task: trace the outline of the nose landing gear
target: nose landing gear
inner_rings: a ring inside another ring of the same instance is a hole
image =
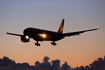
[[[54,41],[50,43],[54,46],[57,45]]]

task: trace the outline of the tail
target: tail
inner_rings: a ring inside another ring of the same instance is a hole
[[[64,19],[63,19],[59,28],[58,33],[61,33],[62,35],[63,31],[64,21]]]

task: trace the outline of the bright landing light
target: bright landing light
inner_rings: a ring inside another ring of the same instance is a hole
[[[25,36],[26,39],[29,39],[29,36]]]
[[[43,36],[44,37],[46,37],[45,33]]]
[[[44,39],[46,36],[46,34],[40,34],[40,37],[41,35]]]

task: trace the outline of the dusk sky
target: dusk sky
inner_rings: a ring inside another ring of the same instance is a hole
[[[43,56],[47,56],[50,58],[50,62],[52,60],[59,59],[61,62],[61,66],[66,60],[72,68],[79,66],[84,66],[88,65],[98,58],[100,57],[104,57],[105,55],[105,0],[0,0],[0,58],[3,58],[3,56],[6,56],[13,60],[15,60],[16,63],[20,63],[25,62],[29,63],[30,65],[34,65],[36,60],[37,61],[44,62],[41,60],[45,57]],[[97,28],[102,28],[99,30],[93,31],[84,33],[77,36],[75,36],[67,37],[61,40],[56,42],[57,44],[57,46],[55,46],[51,45],[51,41],[48,41],[38,42],[42,45],[39,47],[38,48],[35,44],[36,40],[35,42],[32,38],[30,41],[31,42],[25,43],[21,42],[20,37],[16,36],[8,35],[5,33],[8,32],[19,34],[23,34],[23,30],[26,28],[30,27],[39,28],[47,30],[55,31],[57,32],[59,27],[62,20],[63,19],[65,19],[64,29],[63,33],[79,31],[88,29]]]

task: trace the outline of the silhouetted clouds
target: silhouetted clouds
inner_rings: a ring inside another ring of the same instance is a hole
[[[74,68],[74,70],[105,70],[105,55],[103,59],[101,58],[96,59],[98,60],[93,61],[93,63],[88,66],[84,66],[86,67],[82,66]]]
[[[51,64],[49,61],[50,58],[45,56],[43,60],[43,63],[48,65],[52,65]]]
[[[71,68],[68,64],[67,62],[66,62],[62,65],[61,70],[71,70]]]
[[[16,62],[12,60],[7,57],[4,56],[3,59],[0,59],[0,70],[105,70],[105,55],[103,59],[101,58],[96,59],[98,60],[93,61],[93,63],[88,66],[87,64],[87,66],[83,66],[77,67],[73,69],[72,67],[71,69],[71,65],[70,67],[66,61],[61,67],[60,64],[60,60],[59,59],[53,60],[52,60],[50,64],[49,60],[50,58],[46,56],[43,58],[43,62],[41,63],[38,61],[36,61],[34,66],[31,66],[27,63],[14,63]]]
[[[52,70],[59,70],[60,68],[60,60],[56,59],[58,60],[53,60],[52,63]]]
[[[9,58],[4,56],[3,59],[0,59],[0,66],[4,67],[10,65],[14,65],[15,63],[16,62],[9,59]]]
[[[90,68],[93,70],[105,70],[105,57],[104,55],[104,59],[100,58],[99,58],[96,60],[91,64],[90,63]]]

